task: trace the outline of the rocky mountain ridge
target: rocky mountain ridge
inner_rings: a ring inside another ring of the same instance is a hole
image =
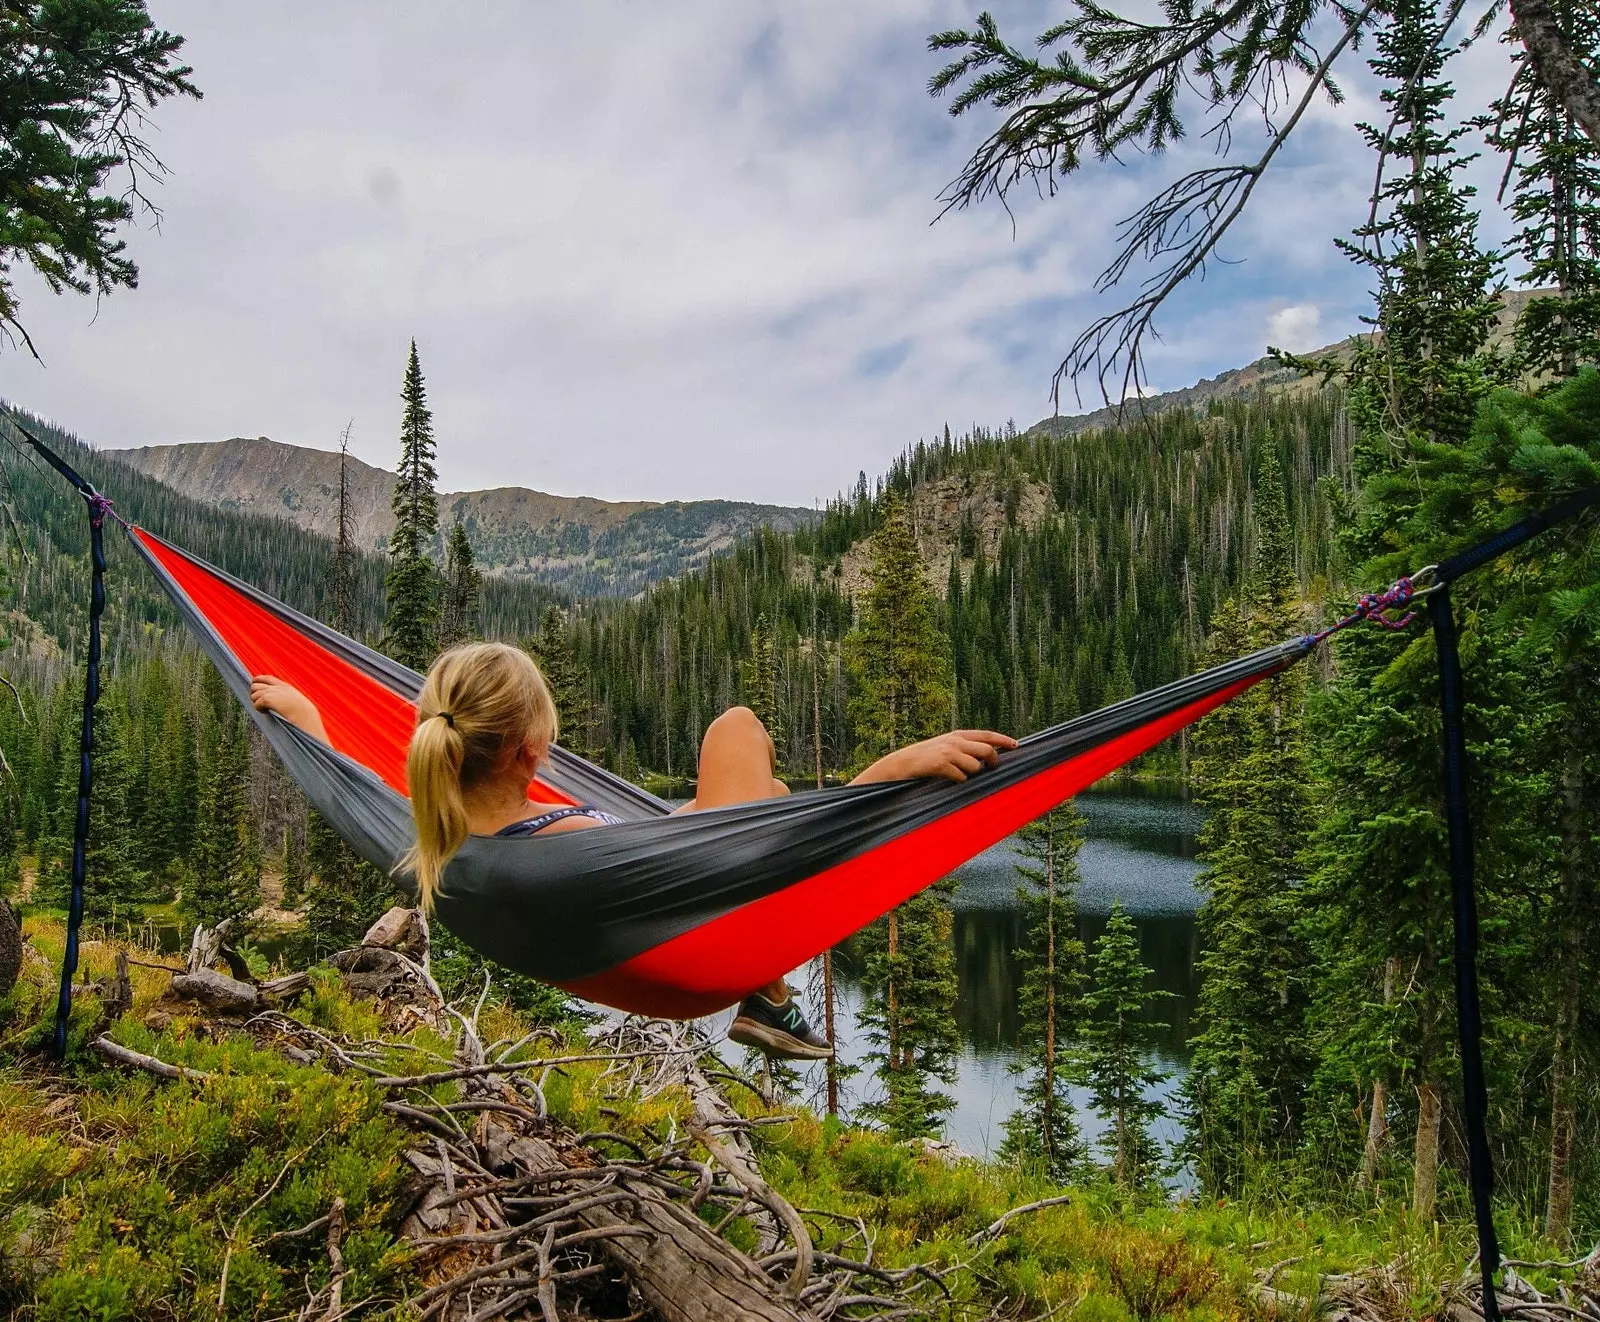
[[[685,572],[761,525],[788,532],[813,516],[812,510],[725,500],[678,502],[611,502],[589,497],[565,497],[518,487],[440,494],[441,527],[462,521],[485,572],[542,582],[580,596],[630,595],[650,583]],[[125,465],[189,497],[223,509],[281,517],[306,530],[332,537],[336,530],[340,455],[260,437],[105,451],[104,458]],[[347,472],[355,542],[362,550],[384,551],[393,527],[391,504],[396,475],[350,457]]]

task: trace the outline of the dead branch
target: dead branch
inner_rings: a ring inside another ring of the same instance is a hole
[[[209,1081],[212,1077],[209,1072],[173,1065],[123,1046],[102,1035],[91,1041],[90,1047],[98,1054],[116,1063],[139,1069],[168,1080],[184,1079],[197,1082]]]

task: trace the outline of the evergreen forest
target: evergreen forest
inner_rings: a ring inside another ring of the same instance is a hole
[[[1340,1322],[1561,1322],[1600,1318],[1600,558],[1600,502],[1439,591],[1432,570],[1543,509],[1600,492],[1600,24],[1587,0],[1513,0],[1502,31],[1512,82],[1495,100],[1466,105],[1455,61],[1499,20],[1428,0],[1332,6],[1170,4],[1147,22],[1068,0],[1059,23],[1015,43],[989,13],[927,40],[942,65],[927,88],[989,134],[943,195],[949,216],[1033,184],[1047,207],[1091,157],[1113,169],[1134,149],[1157,158],[1198,119],[1220,161],[1168,185],[1123,224],[1102,293],[1157,262],[1125,307],[1075,331],[1057,377],[1138,395],[1164,300],[1207,265],[1309,103],[1359,58],[1379,109],[1355,130],[1377,166],[1364,222],[1333,241],[1373,289],[1366,326],[1332,355],[1273,354],[1293,380],[1089,428],[946,425],[788,531],[768,528],[631,597],[584,597],[484,571],[435,484],[451,421],[434,408],[417,339],[397,371],[395,525],[384,553],[353,546],[343,482],[336,537],[188,500],[14,401],[0,415],[0,1309],[35,1318],[196,1318],[491,1317],[1072,1318],[1079,1322],[1335,1317]],[[941,1142],[961,1083],[955,881],[938,881],[796,973],[806,1015],[831,1036],[847,961],[860,1051],[801,1069],[718,1052],[700,1026],[607,1018],[559,990],[497,967],[413,909],[308,806],[121,534],[127,519],[419,672],[461,642],[509,641],[537,659],[568,748],[664,796],[691,798],[702,733],[728,707],[749,706],[773,738],[775,791],[828,792],[904,745],[966,728],[1025,736],[1283,640],[1305,639],[1306,661],[1272,674],[1116,774],[1166,785],[1202,809],[1193,959],[1198,981],[1179,1069],[1156,1049],[1170,1011],[1124,898],[1092,930],[1081,914],[1087,805],[1055,805],[1014,837],[1018,989],[1012,1103],[981,1160]],[[0,201],[0,328],[30,344],[5,260],[29,260],[53,291],[108,294],[137,284],[116,234],[132,203],[104,189],[109,170],[150,157],[137,107],[199,92],[139,0],[62,0],[0,16],[20,94],[0,103],[27,187]],[[84,504],[26,444],[43,439],[113,501],[88,830],[84,973],[61,1061],[47,1057],[78,825],[90,565]],[[1475,919],[1452,888],[1440,665],[1458,631]],[[1474,1224],[1472,1065],[1457,1018],[1475,939],[1495,1224]],[[680,1305],[634,1239],[726,1266]],[[190,1003],[179,978],[243,988],[250,1017]],[[1491,1229],[1507,1253],[1498,1302],[1471,1261]],[[1271,105],[1261,159],[1238,159],[1242,109]],[[1503,168],[1492,203],[1467,181],[1481,152]],[[1420,594],[1382,613],[1365,596],[1404,581]],[[1500,243],[1484,238],[1491,204],[1512,222]]]

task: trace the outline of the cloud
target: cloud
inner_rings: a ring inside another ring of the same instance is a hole
[[[1314,304],[1295,304],[1277,308],[1268,318],[1267,345],[1295,352],[1302,352],[1322,347],[1329,338],[1323,329],[1320,309]]]
[[[1031,422],[1050,412],[1050,375],[1079,329],[1118,300],[1092,290],[1121,218],[1178,169],[1214,159],[1196,134],[1166,158],[1092,167],[1053,198],[1014,194],[1015,221],[995,205],[937,217],[939,193],[994,120],[979,112],[953,121],[924,88],[939,59],[923,49],[928,32],[971,22],[979,5],[951,0],[816,0],[778,7],[722,4],[445,7],[377,0],[282,8],[152,0],[157,21],[183,34],[205,101],[159,108],[157,145],[173,174],[161,191],[164,223],[130,236],[142,283],[101,302],[54,298],[25,278],[23,315],[49,366],[0,356],[0,393],[48,413],[101,445],[128,445],[258,434],[331,449],[348,418],[362,459],[392,466],[398,449],[399,383],[410,338],[419,342],[447,489],[506,484],[615,498],[741,497],[810,505],[944,424]],[[1150,347],[1151,385],[1169,389],[1258,356],[1253,332],[1276,309],[1321,308],[1328,339],[1351,327],[1366,291],[1329,240],[1359,221],[1371,167],[1344,108],[1321,109],[1268,177],[1205,282],[1181,294]],[[1050,0],[993,4],[1002,29],[1023,42],[1058,15]],[[1371,111],[1371,89],[1353,76],[1351,104]]]

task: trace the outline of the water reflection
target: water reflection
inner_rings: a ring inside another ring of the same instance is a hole
[[[1080,855],[1080,934],[1090,948],[1103,931],[1112,902],[1119,899],[1136,922],[1143,962],[1152,969],[1151,985],[1170,994],[1153,1007],[1152,1019],[1159,1024],[1155,1060],[1172,1077],[1155,1092],[1168,1100],[1180,1085],[1187,1060],[1186,1044],[1196,991],[1196,911],[1199,905],[1195,836],[1203,818],[1199,810],[1166,787],[1123,787],[1080,797],[1079,804],[1087,822],[1086,843]],[[953,935],[960,991],[956,1012],[963,1043],[953,1110],[945,1126],[952,1140],[971,1151],[984,1152],[998,1144],[1001,1124],[1014,1107],[1016,1080],[1008,1071],[1016,1056],[1019,970],[1013,953],[1023,937],[1017,898],[1017,850],[1006,841],[958,869]],[[841,990],[838,1032],[842,1059],[858,1061],[865,1050],[855,1029],[854,1010],[859,998],[856,967],[846,944],[835,963]],[[1170,1118],[1157,1126],[1158,1136],[1169,1142],[1178,1137],[1178,1125]],[[1097,1128],[1080,1098],[1080,1121],[1091,1138]]]

